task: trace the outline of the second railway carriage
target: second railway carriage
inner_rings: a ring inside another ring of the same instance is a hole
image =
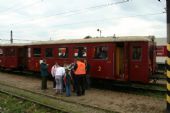
[[[148,83],[151,75],[155,72],[156,62],[156,57],[154,37],[152,36],[128,36],[130,37],[124,36],[126,37],[111,37],[99,38],[81,39],[63,40],[38,42],[27,45],[27,57],[28,61],[27,64],[28,70],[35,71],[39,71],[41,59],[45,59],[49,65],[49,72],[53,64],[54,65],[56,61],[61,65],[72,63],[74,59],[78,58],[82,60],[86,59],[91,66],[91,72],[90,70],[91,77],[96,78],[112,80],[127,81],[133,81],[145,83]]]
[[[24,46],[24,44],[4,44],[0,46],[0,67],[4,69],[16,69],[21,70],[26,68],[27,64],[26,61],[27,63],[27,48],[28,47]]]

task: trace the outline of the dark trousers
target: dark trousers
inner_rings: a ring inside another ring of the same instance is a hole
[[[41,88],[42,90],[47,89],[47,77],[45,76],[42,77]]]
[[[84,95],[85,95],[85,75],[77,75],[75,76],[77,81],[76,90],[77,96]]]
[[[88,74],[87,73],[85,79],[86,77],[86,82],[85,80],[86,84],[85,82],[86,86],[85,84],[86,89],[90,89],[91,82],[90,79],[90,75]]]
[[[53,81],[53,88],[57,87],[56,86],[56,81],[54,76]]]

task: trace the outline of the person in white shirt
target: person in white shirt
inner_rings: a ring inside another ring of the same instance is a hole
[[[56,77],[55,78],[56,84],[56,94],[59,94],[57,93],[61,94],[62,92],[62,87],[63,89],[62,85],[63,87],[63,80],[62,79],[65,74],[65,68],[58,65],[58,62],[57,64],[56,62],[55,67],[56,68],[52,69],[52,76]]]
[[[54,90],[56,86],[55,75],[55,70],[58,65],[57,61],[52,67],[51,69],[51,73],[53,80],[53,88]]]

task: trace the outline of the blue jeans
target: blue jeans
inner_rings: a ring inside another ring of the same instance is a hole
[[[71,89],[70,84],[66,84],[65,89],[66,87],[66,96],[71,96]]]

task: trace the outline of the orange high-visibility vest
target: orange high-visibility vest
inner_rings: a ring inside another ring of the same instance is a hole
[[[77,62],[77,69],[75,71],[76,76],[77,75],[81,75],[86,74],[85,63],[78,61]]]

